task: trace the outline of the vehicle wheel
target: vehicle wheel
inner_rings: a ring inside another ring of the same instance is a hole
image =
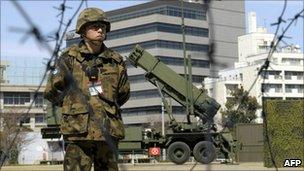
[[[193,150],[193,154],[196,161],[201,162],[199,163],[207,164],[211,162],[215,159],[216,155],[216,150],[212,142],[206,141],[202,141],[198,143],[197,143],[194,148]]]
[[[190,154],[190,149],[188,145],[186,143],[178,141],[171,144],[168,149],[168,156],[171,161],[177,164],[182,164],[189,160]]]

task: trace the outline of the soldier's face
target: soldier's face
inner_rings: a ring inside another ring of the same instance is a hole
[[[87,26],[85,28],[84,36],[88,39],[92,41],[101,41],[101,42],[105,40],[106,34],[106,26],[104,24],[100,23],[92,23],[94,24],[90,24]]]

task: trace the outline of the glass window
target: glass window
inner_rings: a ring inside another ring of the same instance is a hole
[[[297,76],[298,81],[299,80],[303,80],[304,74],[304,72],[297,72],[296,74]]]
[[[110,22],[115,22],[123,20],[125,20],[133,18],[155,14],[159,14],[172,16],[181,17],[181,8],[173,6],[163,5],[165,6],[151,8],[133,12],[131,12],[127,14],[123,14],[112,16],[109,17]],[[201,9],[191,9],[184,7],[184,17],[187,18],[202,20],[206,20],[206,11]]]
[[[262,84],[262,88],[264,92],[269,92],[270,88],[270,85],[266,84]]]
[[[145,78],[143,74],[139,75],[136,75],[128,76],[129,81],[132,83],[138,83],[145,82]]]
[[[138,115],[153,114],[161,113],[161,106],[146,106],[148,107],[144,107],[132,108],[122,109],[122,114],[125,115]]]
[[[282,85],[280,84],[269,84],[270,88],[274,89],[275,92],[278,93],[282,92]]]
[[[174,65],[183,66],[184,64],[184,60],[183,58],[179,58],[166,56],[155,56],[161,59],[160,60],[164,63],[168,65]],[[209,61],[205,60],[191,59],[192,67],[193,67],[209,68],[210,66],[210,65]]]
[[[182,115],[186,114],[186,111],[184,107],[180,106],[173,106],[172,109],[172,113],[177,114],[181,114]]]
[[[24,105],[25,103],[29,103],[30,101],[30,93],[22,92],[5,92],[3,93],[4,99],[4,105]]]
[[[295,85],[285,85],[285,92],[288,93],[292,93],[292,89],[296,88],[295,87]]]
[[[304,98],[302,97],[297,98],[295,97],[286,97],[286,100],[304,100]]]
[[[291,65],[301,65],[301,60],[303,60],[303,59],[289,58],[282,58],[282,63],[287,63]]]
[[[275,90],[275,92],[279,93],[282,92],[282,88],[280,87],[276,87]]]
[[[277,74],[273,76],[276,78],[274,79],[281,79],[282,78],[281,75]]]
[[[143,99],[156,97],[160,97],[159,94],[158,90],[154,89],[155,90],[151,90],[135,91],[131,92],[130,100],[131,99]]]
[[[280,76],[281,72],[282,71],[268,71],[266,72],[267,74],[267,79],[269,75],[270,76],[271,76],[275,78],[276,79],[281,79],[281,74]]]
[[[192,75],[192,79],[193,83],[200,83],[201,84],[203,82],[204,78],[204,76],[202,76]]]
[[[285,71],[285,79],[290,80],[292,75],[292,72],[288,71]]]
[[[304,91],[304,85],[298,85],[298,93],[303,93]]]
[[[182,44],[181,42],[177,42],[161,40],[153,40],[151,41],[144,42],[140,43],[139,41],[138,45],[139,43],[144,49],[153,48],[162,48],[175,49],[182,50]],[[190,51],[203,52],[207,52],[208,50],[208,45],[199,44],[187,43],[186,44],[186,50]],[[124,53],[131,52],[131,51],[137,43],[136,44],[123,45],[123,46],[112,47],[112,49],[120,53]]]
[[[135,83],[139,83],[146,82],[146,80],[143,74],[139,75],[135,75],[131,76],[128,77],[130,82],[131,82],[131,84]],[[205,77],[205,76],[196,75],[192,75],[192,81],[193,83],[197,83],[201,84]],[[183,74],[180,74],[180,75],[184,77]],[[157,93],[158,95],[158,90]]]
[[[201,84],[204,80],[205,76],[196,75],[192,75],[192,81],[193,83],[197,83]],[[180,75],[184,77],[184,74],[180,74]]]
[[[296,78],[299,80],[303,79],[304,73],[304,72],[300,72],[290,71],[285,71],[285,79],[292,79],[292,76],[298,77]]]
[[[269,77],[269,72],[267,71],[262,71],[261,75],[263,79],[268,79]]]
[[[36,98],[35,101],[35,107],[41,107],[39,108],[43,107],[44,103],[45,104],[44,98],[42,93],[38,93]]]
[[[264,97],[266,101],[267,100],[282,100],[282,97]]]
[[[35,123],[44,123],[44,114],[35,114]]]

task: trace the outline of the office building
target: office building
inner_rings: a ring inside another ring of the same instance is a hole
[[[150,53],[157,57],[175,71],[180,74],[184,74],[183,42],[181,24],[181,2],[177,1],[153,1],[133,6],[110,11],[106,12],[107,16],[111,23],[111,31],[107,35],[106,45],[119,53],[123,56],[127,56],[135,45],[139,44]],[[244,1],[221,1],[212,3],[210,10],[212,15],[212,20],[210,20],[204,4],[200,1],[194,1],[194,3],[184,2],[184,13],[185,35],[187,55],[191,55],[192,61],[192,80],[195,85],[200,85],[206,76],[210,76],[210,63],[207,54],[209,47],[210,28],[212,28],[212,39],[216,45],[215,59],[231,67],[237,59],[237,36],[245,34]],[[152,120],[159,120],[162,109],[162,103],[156,87],[144,79],[144,71],[140,68],[135,68],[127,62],[129,79],[131,82],[131,98],[123,107],[123,119],[126,124],[135,124],[148,123]],[[179,121],[185,120],[185,109],[174,101],[172,102],[173,112]],[[79,36],[72,31],[67,36],[67,47],[71,44],[79,41]]]

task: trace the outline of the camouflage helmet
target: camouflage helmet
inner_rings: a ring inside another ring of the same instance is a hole
[[[86,8],[79,14],[76,26],[76,33],[80,34],[80,32],[83,26],[88,23],[91,22],[103,22],[106,26],[106,32],[109,32],[110,30],[110,23],[107,19],[103,10],[96,8]]]

